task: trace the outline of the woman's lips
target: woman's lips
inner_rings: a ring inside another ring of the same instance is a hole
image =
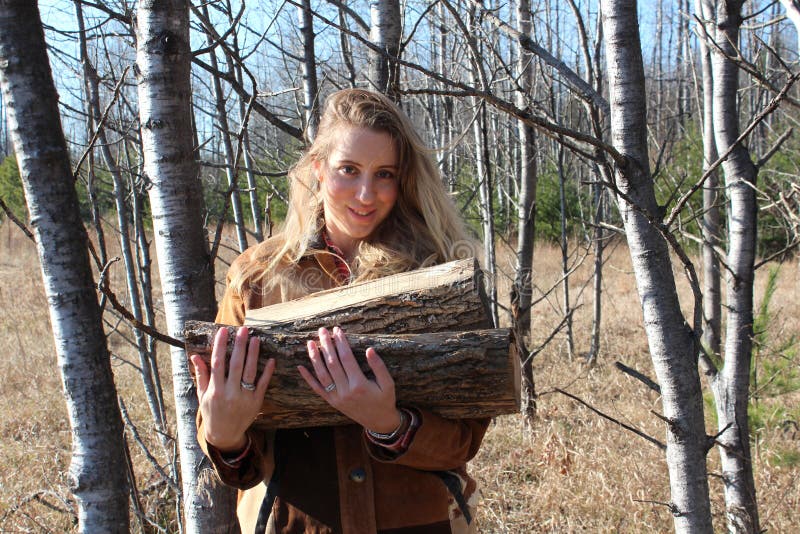
[[[376,213],[377,209],[368,209],[364,210],[352,208],[353,207],[348,207],[349,212],[358,220],[367,220],[371,218]]]

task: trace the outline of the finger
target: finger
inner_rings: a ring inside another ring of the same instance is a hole
[[[241,389],[240,383],[242,380],[242,371],[247,347],[248,331],[246,327],[240,327],[236,333],[230,360],[227,386],[235,390]]]
[[[335,327],[333,333],[333,338],[342,367],[348,379],[351,383],[357,381],[363,380],[364,376],[353,354],[349,343],[344,333],[339,327]]]
[[[308,354],[318,381],[322,384],[328,385],[333,383],[333,379],[329,374],[318,345],[312,340],[307,342]]]
[[[196,386],[196,391],[199,403],[201,401],[208,387],[209,379],[209,374],[208,369],[205,363],[199,355],[194,354],[190,356],[191,361],[195,368]]]
[[[267,362],[258,381],[256,391],[258,396],[263,399],[265,395],[270,381],[273,375],[276,365],[276,361],[274,358],[270,358]]]
[[[374,348],[371,347],[367,349],[366,354],[367,362],[375,376],[375,381],[382,391],[394,391],[394,381],[385,364]]]
[[[260,347],[260,341],[258,337],[254,335],[250,339],[248,344],[246,360],[244,364],[244,368],[242,374],[242,381],[250,383],[254,383],[256,379],[257,369],[257,365],[259,357]]]
[[[227,348],[228,334],[228,329],[223,327],[218,330],[214,340],[214,344],[211,359],[211,367],[210,382],[220,385],[224,384],[225,372],[225,360]]]
[[[334,343],[328,330],[322,327],[319,331],[319,343],[327,369],[334,382],[338,388],[342,388],[348,384],[348,379],[343,369]]]
[[[320,384],[318,380],[303,366],[297,366],[297,368],[302,377],[313,391],[328,402],[328,394]]]

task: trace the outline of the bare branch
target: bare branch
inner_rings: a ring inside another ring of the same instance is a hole
[[[664,452],[666,449],[666,445],[657,439],[650,436],[642,431],[637,429],[610,416],[600,411],[578,397],[559,388],[555,388],[556,391],[570,398],[583,405],[595,413],[608,420],[645,439],[656,446]]]
[[[1,198],[0,200],[0,207],[6,214],[11,221],[14,222],[31,241],[35,242],[35,238],[33,234],[22,221],[19,220],[12,211],[5,203]]]

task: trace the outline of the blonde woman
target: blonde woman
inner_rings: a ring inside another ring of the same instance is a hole
[[[258,342],[247,339],[246,328],[237,332],[227,377],[223,368],[227,330],[218,332],[209,370],[199,357],[192,356],[198,380],[198,439],[222,481],[241,490],[237,513],[242,532],[379,534],[475,532],[471,506],[476,496],[474,481],[466,474],[465,463],[476,454],[489,420],[450,420],[412,406],[397,406],[393,380],[374,349],[354,356],[341,328],[319,329],[318,338],[308,342],[309,367],[297,369],[313,391],[353,421],[353,425],[260,432],[250,427],[260,411],[275,364],[272,358],[257,378]],[[460,245],[469,241],[435,165],[407,117],[385,96],[352,88],[329,96],[316,140],[290,172],[291,186],[288,215],[280,234],[245,251],[230,267],[227,289],[216,322],[241,326],[248,311],[354,281],[375,278],[456,259]],[[365,378],[355,359],[365,357],[376,378]]]

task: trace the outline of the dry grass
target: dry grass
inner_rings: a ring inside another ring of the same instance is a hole
[[[673,519],[663,503],[670,501],[664,455],[655,447],[553,390],[561,387],[617,419],[663,440],[663,427],[650,411],[660,411],[659,397],[612,367],[616,359],[652,375],[636,292],[626,248],[617,244],[606,267],[602,353],[598,365],[588,369],[580,355],[587,351],[591,316],[591,290],[581,288],[590,273],[588,260],[572,277],[571,291],[580,308],[576,311],[574,334],[577,357],[570,362],[562,335],[534,360],[538,393],[538,420],[527,436],[518,417],[501,417],[493,423],[472,469],[482,484],[483,502],[479,517],[482,533],[562,532],[618,532],[671,531]],[[0,384],[0,532],[61,532],[74,530],[72,515],[55,509],[72,508],[68,485],[70,434],[35,249],[14,227],[0,226],[0,351],[7,356],[7,370]],[[800,432],[788,420],[800,421],[800,392],[760,400],[763,413],[776,415],[759,432],[754,449],[762,526],[772,532],[793,532],[800,523]],[[125,326],[109,336],[118,387],[138,428],[163,465],[168,457],[155,439],[137,372],[123,361],[136,362],[135,353],[123,338],[131,335]],[[800,331],[797,266],[787,264],[781,268],[779,289],[771,305],[777,316],[770,328],[775,344]],[[170,528],[174,512],[168,493],[136,444],[130,443],[144,508]],[[543,243],[537,247],[535,282],[542,291],[560,278],[559,251]],[[533,344],[540,342],[560,320],[558,292],[535,307]],[[716,529],[722,530],[724,506],[720,482],[711,478]],[[159,350],[167,400],[170,405],[168,350]],[[113,268],[113,283],[121,297],[124,293],[120,267]],[[761,300],[766,269],[759,272],[756,302]],[[718,455],[709,454],[709,470],[718,471]],[[692,303],[684,283],[679,287],[683,303]],[[499,294],[507,296],[508,282],[500,280]],[[715,426],[711,415],[707,415],[709,433]],[[218,263],[218,279],[224,274],[225,265]],[[224,258],[229,261],[235,253],[224,250]]]

